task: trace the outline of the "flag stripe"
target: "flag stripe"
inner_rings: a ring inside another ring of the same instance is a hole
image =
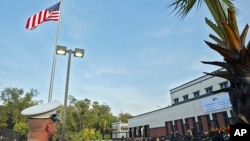
[[[58,21],[59,19],[60,13],[59,9],[60,5],[60,2],[58,2],[58,3],[54,5],[47,9],[43,10],[28,18],[27,22],[26,23],[26,29],[30,29],[31,30],[37,27],[37,26],[45,21]]]
[[[48,14],[47,15],[48,11],[44,10],[41,11],[34,15],[30,17],[29,18],[26,24],[26,28],[28,29],[32,29],[36,27],[36,26],[40,24],[46,19]]]
[[[52,13],[51,11],[49,15],[46,19],[46,21],[50,21],[50,20],[54,21],[58,21],[59,20],[60,12],[58,11],[52,11]]]

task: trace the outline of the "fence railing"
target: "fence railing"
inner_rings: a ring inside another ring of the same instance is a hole
[[[25,136],[20,134],[21,133],[19,133],[7,128],[0,128],[0,141],[25,141],[27,140]]]

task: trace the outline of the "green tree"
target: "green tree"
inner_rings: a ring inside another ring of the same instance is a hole
[[[127,123],[129,118],[133,117],[132,116],[131,114],[127,113],[120,113],[118,116],[118,120],[124,123]]]
[[[246,36],[249,28],[248,23],[240,34],[237,23],[235,8],[231,0],[204,0],[209,10],[215,21],[215,23],[205,17],[206,24],[215,32],[217,36],[210,34],[209,37],[216,43],[213,43],[206,41],[205,42],[209,47],[217,52],[224,57],[224,61],[202,62],[206,64],[216,65],[225,69],[221,70],[211,73],[205,73],[207,74],[220,77],[227,79],[230,83],[230,88],[224,89],[214,92],[215,93],[224,92],[228,92],[232,106],[233,115],[236,120],[241,123],[250,124],[250,74],[250,44],[245,45]],[[174,7],[174,11],[178,11],[176,12],[184,17],[190,10],[197,1],[199,6],[202,1],[200,0],[175,0],[169,7]]]
[[[80,132],[84,126],[89,125],[87,124],[91,123],[87,117],[88,114],[89,116],[89,109],[91,105],[90,104],[90,100],[87,99],[83,100],[78,100],[71,96],[70,106],[67,107],[67,113],[68,115],[66,120],[67,130],[71,132]]]
[[[71,139],[74,141],[83,141],[98,140],[102,140],[102,136],[100,132],[95,130],[96,129],[90,128],[85,128],[85,129],[78,133],[74,136],[73,135]]]
[[[13,130],[22,134],[23,135],[27,135],[28,133],[28,127],[26,122],[18,122],[20,123],[16,123],[13,129]]]
[[[111,128],[113,122],[117,121],[116,117],[113,116],[111,112],[111,108],[107,105],[105,104],[99,105],[99,103],[98,102],[94,102],[92,106],[93,107],[92,112],[96,118],[95,126],[95,130],[96,129],[101,132],[103,138],[104,138],[106,134],[110,134],[110,130],[107,129]]]
[[[38,93],[37,90],[31,89],[30,92],[24,93],[23,89],[6,87],[1,93],[1,95],[0,97],[3,102],[3,104],[1,107],[1,117],[0,121],[1,125],[2,125],[8,128],[13,129],[16,123],[22,122],[26,122],[27,117],[21,115],[21,111],[27,107],[37,104],[42,101],[36,101],[32,99],[35,97],[36,97]]]
[[[89,99],[79,100],[72,96],[69,96],[69,106],[67,107],[66,126],[66,133],[65,137],[74,140],[84,140],[93,139],[98,140],[105,139],[109,138],[111,130],[109,130],[111,127],[113,122],[116,122],[118,119],[111,114],[111,109],[108,105],[104,104],[100,105],[99,103],[95,101],[92,104]],[[1,93],[1,100],[3,101],[3,105],[0,106],[1,113],[0,116],[0,127],[8,127],[14,130],[23,134],[27,134],[28,131],[26,121],[27,123],[27,117],[21,115],[21,111],[26,108],[30,106],[42,103],[42,101],[33,100],[38,94],[37,90],[31,89],[30,92],[24,93],[23,89],[13,88],[5,88]],[[63,111],[63,106],[60,106],[57,113],[61,118]],[[62,123],[58,123],[57,126],[58,133],[60,133],[62,128]],[[59,138],[60,134],[54,135],[54,139]]]
[[[111,128],[113,122],[117,121],[116,117],[112,115],[111,110],[109,106],[104,104],[100,105],[99,103],[95,101],[91,103],[90,99],[78,100],[72,96],[70,96],[70,106],[67,107],[67,115],[68,113],[66,127],[69,135],[70,133],[72,138],[76,136],[81,136],[77,133],[84,131],[82,130],[90,129],[94,129],[95,133],[100,133],[100,134],[103,139],[108,136],[109,136],[110,132],[109,128]]]

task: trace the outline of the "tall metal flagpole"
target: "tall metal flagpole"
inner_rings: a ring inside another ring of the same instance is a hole
[[[56,60],[56,51],[59,37],[60,27],[61,16],[62,12],[63,0],[61,0],[60,5],[59,11],[60,11],[59,19],[58,24],[57,31],[56,40],[54,54],[52,68],[51,76],[50,85],[49,91],[48,102],[51,102],[53,89],[54,77],[55,72]]]

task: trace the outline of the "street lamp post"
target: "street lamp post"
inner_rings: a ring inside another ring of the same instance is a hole
[[[83,58],[84,54],[84,50],[83,49],[75,48],[75,50],[74,51],[70,49],[68,51],[66,46],[62,46],[58,45],[57,46],[56,54],[62,55],[66,55],[67,52],[69,54],[68,57],[67,71],[66,80],[65,93],[64,102],[63,117],[62,132],[61,131],[62,137],[62,141],[66,140],[65,139],[65,132],[66,116],[67,103],[68,97],[68,92],[69,82],[70,70],[71,60],[71,56],[73,53],[75,57],[78,57]]]

